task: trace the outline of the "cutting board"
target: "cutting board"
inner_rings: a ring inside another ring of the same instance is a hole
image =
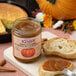
[[[9,48],[4,51],[4,55],[5,59],[19,69],[29,76],[39,76],[38,73],[39,66],[45,61],[49,59],[54,58],[56,59],[56,57],[46,57],[43,52],[41,56],[37,61],[30,63],[22,63],[18,61],[14,58],[13,53],[12,47],[11,47]],[[57,37],[57,36],[49,32],[42,32],[42,38],[45,38],[50,39],[56,37]],[[76,65],[74,64],[76,64],[76,60],[73,60],[74,66],[76,69]],[[75,68],[74,73],[76,70]]]

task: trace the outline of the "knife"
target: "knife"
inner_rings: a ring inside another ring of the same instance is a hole
[[[62,71],[60,71],[68,76],[76,76],[76,74],[73,72],[67,69],[65,69]]]

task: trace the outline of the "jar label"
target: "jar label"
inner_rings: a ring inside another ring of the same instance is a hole
[[[14,35],[13,36],[13,49],[14,53],[13,51],[14,55],[15,56],[21,59],[32,59],[38,57],[41,53],[41,34],[35,37],[29,38],[21,38]]]

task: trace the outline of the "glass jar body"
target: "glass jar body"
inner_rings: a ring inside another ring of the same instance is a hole
[[[38,58],[40,57],[41,53],[41,28],[40,23],[35,20],[31,18],[26,19],[24,18],[20,19],[19,19],[14,22],[14,25],[12,31],[12,39],[13,53],[14,57],[18,60],[22,62],[29,62],[34,61]]]

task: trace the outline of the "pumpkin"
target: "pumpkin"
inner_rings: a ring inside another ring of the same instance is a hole
[[[52,17],[58,20],[63,20],[76,19],[76,0],[36,0],[39,5],[40,8],[45,14],[52,15]],[[55,4],[50,3],[52,2]],[[54,3],[54,1],[55,1],[55,2]]]

